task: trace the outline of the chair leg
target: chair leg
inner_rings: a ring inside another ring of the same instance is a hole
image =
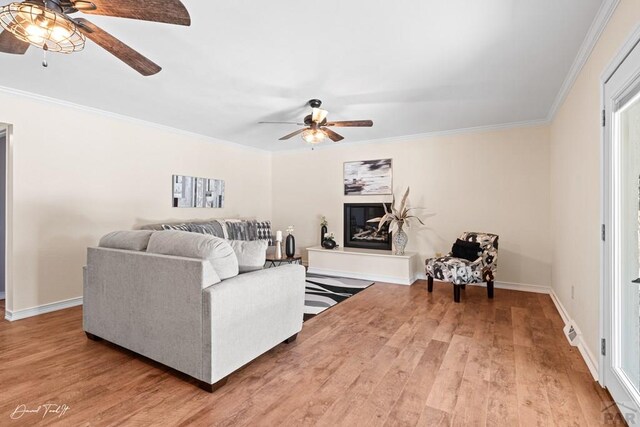
[[[489,299],[493,299],[494,295],[494,282],[492,281],[488,281],[487,284],[487,289],[488,297]]]
[[[460,287],[461,286],[453,284],[454,292],[454,301],[455,303],[459,303],[460,301]]]
[[[428,277],[428,287],[427,285],[428,292],[433,292],[433,285],[434,281],[433,277],[429,276]]]
[[[460,285],[460,286],[462,290],[466,290],[466,284],[464,284]]]

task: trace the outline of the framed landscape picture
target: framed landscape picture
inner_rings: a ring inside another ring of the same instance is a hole
[[[220,208],[224,207],[225,180],[201,178],[178,175],[173,175],[173,193],[172,206],[180,208]]]
[[[392,159],[380,159],[378,160],[354,161],[344,163],[344,195],[392,195]]]

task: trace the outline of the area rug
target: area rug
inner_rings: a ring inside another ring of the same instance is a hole
[[[305,313],[304,319],[306,320],[343,301],[374,284],[374,282],[365,280],[329,276],[307,273],[306,278]]]

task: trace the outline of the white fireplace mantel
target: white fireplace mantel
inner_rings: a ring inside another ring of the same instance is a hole
[[[405,285],[410,285],[417,280],[423,269],[423,264],[418,253],[412,252],[407,252],[403,255],[394,255],[392,251],[348,248],[325,249],[320,246],[308,247],[308,269],[310,273],[353,278]]]

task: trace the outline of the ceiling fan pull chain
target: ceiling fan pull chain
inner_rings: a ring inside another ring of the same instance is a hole
[[[46,68],[48,67],[47,56],[48,47],[45,43],[43,46],[43,57],[42,66]]]

